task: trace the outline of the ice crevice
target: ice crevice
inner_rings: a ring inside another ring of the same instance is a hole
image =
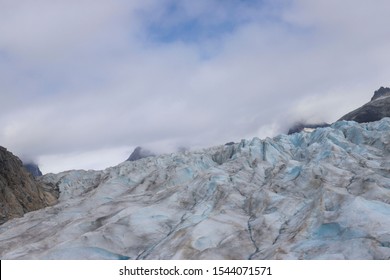
[[[248,231],[250,239],[255,249],[255,251],[249,255],[248,260],[251,260],[260,250],[253,235],[253,230],[251,224],[251,223],[254,219],[254,217],[252,216],[248,219],[247,223]]]

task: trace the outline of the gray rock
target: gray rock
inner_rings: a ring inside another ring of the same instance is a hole
[[[379,90],[375,91],[374,95],[371,100],[371,101],[367,103],[359,108],[343,116],[338,120],[344,120],[355,121],[361,123],[377,121],[385,117],[390,117],[390,89],[381,87]]]
[[[39,177],[43,175],[38,165],[32,162],[28,163],[23,164],[24,168],[35,177]]]
[[[387,88],[382,87],[381,88],[374,92],[374,95],[371,100],[372,101],[384,96],[390,96],[390,88],[386,87]]]
[[[135,148],[135,149],[127,160],[128,161],[135,161],[144,158],[155,156],[155,154],[150,151],[139,146]]]
[[[318,123],[310,124],[302,122],[298,122],[290,128],[289,127],[288,134],[289,135],[290,135],[294,133],[298,133],[302,131],[306,128],[313,129],[317,128],[321,128],[330,126],[330,124],[326,123]]]

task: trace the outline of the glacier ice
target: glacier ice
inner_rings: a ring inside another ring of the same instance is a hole
[[[128,161],[102,171],[71,171],[46,175],[39,179],[58,187],[61,193],[57,205],[29,213],[21,218],[11,220],[0,226],[0,259],[390,259],[390,117],[377,122],[360,124],[350,121],[340,121],[328,127],[289,135],[280,135],[274,138],[243,140],[239,143],[214,147],[192,152],[184,152],[142,159],[132,162]]]

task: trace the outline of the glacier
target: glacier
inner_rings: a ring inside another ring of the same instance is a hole
[[[56,205],[26,214],[22,217],[11,220],[0,226],[0,259],[9,259],[368,259],[390,259],[390,117],[376,122],[360,124],[352,121],[339,121],[328,127],[287,135],[280,135],[273,138],[245,140],[231,145],[223,145],[195,151],[187,151],[130,161],[99,171],[73,170],[41,177],[42,182],[60,189],[60,197]]]

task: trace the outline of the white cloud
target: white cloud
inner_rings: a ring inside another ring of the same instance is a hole
[[[39,159],[46,171],[65,169],[57,159],[66,158],[70,167],[72,159],[85,168],[101,168],[118,160],[120,152],[142,144],[165,152],[180,146],[201,147],[239,140],[244,137],[269,136],[285,131],[293,121],[304,119],[332,122],[345,113],[369,100],[375,89],[386,83],[390,73],[390,58],[387,54],[390,44],[389,27],[390,17],[383,17],[390,4],[382,0],[369,5],[367,1],[249,1],[259,5],[248,7],[231,0],[220,9],[221,1],[91,1],[52,1],[39,0],[31,2],[0,1],[0,89],[3,107],[0,116],[0,143],[16,153]],[[197,36],[196,40],[184,40],[186,29],[170,34],[169,41],[149,33],[151,24],[161,24],[163,27],[152,32],[168,32],[175,26],[184,24],[189,20],[198,20],[197,29],[226,25],[230,27],[213,36],[202,36],[202,29],[186,35]],[[178,3],[179,8],[172,12],[172,3]],[[104,153],[106,157],[95,156]]]
[[[44,174],[49,173],[58,173],[67,170],[76,170],[80,169],[89,170],[87,169],[101,170],[118,164],[125,161],[129,156],[132,151],[127,147],[117,147],[113,148],[98,149],[91,151],[75,152],[71,153],[59,154],[45,155],[39,156],[36,160],[41,170]]]

